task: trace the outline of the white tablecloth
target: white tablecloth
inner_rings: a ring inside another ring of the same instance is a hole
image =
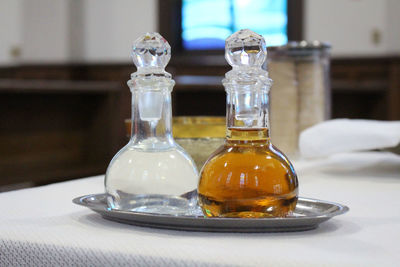
[[[388,173],[365,172],[339,173],[305,173],[300,176],[300,195],[338,202],[350,206],[350,211],[346,214],[335,218],[320,225],[318,229],[307,232],[251,234],[187,232],[179,231],[154,229],[121,224],[105,220],[88,209],[72,204],[72,198],[86,194],[103,192],[103,177],[96,177],[0,194],[0,266],[107,266],[111,265],[126,266],[207,266],[211,265],[246,266],[400,266],[400,173],[395,169]]]

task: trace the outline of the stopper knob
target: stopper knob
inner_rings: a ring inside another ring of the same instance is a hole
[[[228,63],[233,67],[238,66],[261,67],[264,62],[266,58],[267,52],[265,40],[262,36],[248,29],[243,29],[236,32],[227,38],[225,44],[225,57]]]
[[[140,37],[133,43],[131,55],[134,63],[138,69],[143,68],[152,68],[156,67],[164,69],[168,63],[171,57],[171,48],[168,42],[160,34],[155,32],[146,33]]]

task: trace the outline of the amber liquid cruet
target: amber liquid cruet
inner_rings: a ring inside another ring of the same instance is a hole
[[[202,168],[198,188],[198,200],[204,214],[209,217],[238,217],[242,218],[285,217],[293,213],[297,202],[298,194],[298,182],[296,173],[291,163],[284,154],[272,145],[269,135],[268,110],[268,93],[272,82],[268,77],[268,73],[261,67],[266,58],[266,45],[263,37],[249,30],[242,30],[230,36],[226,41],[225,57],[233,69],[227,73],[223,81],[227,94],[227,131],[225,144],[212,154]]]

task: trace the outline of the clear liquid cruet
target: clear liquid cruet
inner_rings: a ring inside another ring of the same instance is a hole
[[[199,203],[205,215],[211,217],[238,217],[242,218],[275,217],[284,217],[292,213],[296,206],[298,194],[298,180],[293,166],[284,154],[272,145],[269,136],[268,109],[268,95],[272,82],[269,78],[267,72],[261,68],[266,58],[266,45],[263,37],[249,30],[240,30],[229,37],[226,41],[225,57],[233,69],[226,74],[223,84],[227,93],[227,130],[225,144],[212,154],[202,168],[198,189]]]
[[[116,154],[110,163],[106,173],[105,184],[106,191],[110,196],[108,200],[110,206],[115,209],[154,213],[178,215],[187,213],[189,206],[196,205],[196,198],[188,192],[195,190],[198,182],[198,175],[196,167],[192,159],[180,146],[176,144],[172,136],[171,122],[172,117],[171,104],[171,92],[175,82],[165,68],[171,57],[171,48],[167,41],[158,33],[146,33],[135,41],[132,52],[133,61],[137,68],[136,72],[132,74],[128,84],[132,93],[132,135],[129,143]]]

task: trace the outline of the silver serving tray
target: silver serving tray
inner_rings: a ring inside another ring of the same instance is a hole
[[[282,218],[209,218],[202,216],[179,216],[149,213],[136,212],[113,209],[108,206],[107,201],[108,194],[92,194],[73,199],[73,203],[89,208],[98,213],[105,219],[133,225],[158,228],[192,231],[223,232],[278,232],[301,231],[315,229],[319,224],[328,220],[335,216],[346,213],[349,209],[348,207],[337,203],[307,198],[299,198],[293,215]]]

